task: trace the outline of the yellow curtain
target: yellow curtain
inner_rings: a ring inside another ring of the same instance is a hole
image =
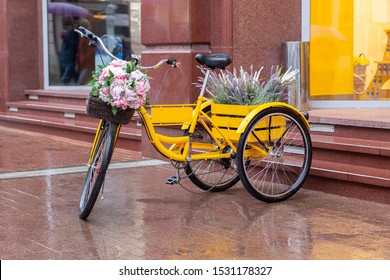
[[[354,0],[317,0],[311,2],[311,28],[310,51],[310,88],[311,96],[347,94],[353,94],[353,32]]]

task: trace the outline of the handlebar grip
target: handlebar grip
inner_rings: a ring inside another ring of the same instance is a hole
[[[135,65],[136,67],[139,63],[139,57],[137,55],[133,54],[131,54],[132,61],[133,60],[135,61]]]
[[[75,32],[79,33],[82,38],[86,38],[90,40],[89,45],[93,47],[97,47],[98,45],[98,36],[94,34],[94,33],[82,26],[80,26],[76,29],[75,30],[74,28]]]
[[[177,68],[178,66],[177,62],[175,58],[168,58],[166,63],[170,65],[174,68]]]
[[[79,26],[78,29],[79,30],[85,35],[83,36],[92,37],[98,37],[95,34],[86,28],[82,26]]]
[[[77,27],[79,28],[74,29],[75,32],[79,33],[82,38],[86,38],[90,40],[89,45],[93,47],[100,46],[106,54],[107,54],[113,59],[117,59],[105,46],[101,39],[99,37],[89,30],[82,26]],[[167,59],[164,59],[160,61],[160,62],[153,66],[147,67],[142,67],[142,69],[147,70],[152,69],[156,69],[166,62],[166,63],[170,65],[174,68],[178,67],[178,65],[175,58],[171,58]],[[135,62],[135,66],[139,64],[139,58],[135,54],[131,54],[131,59]]]

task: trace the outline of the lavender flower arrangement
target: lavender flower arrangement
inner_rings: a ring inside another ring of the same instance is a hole
[[[220,104],[249,105],[257,105],[275,101],[285,102],[287,99],[287,91],[295,82],[295,77],[298,71],[298,70],[291,71],[290,69],[283,73],[281,67],[277,66],[275,70],[272,66],[270,77],[267,79],[261,79],[260,76],[263,67],[257,71],[253,71],[253,66],[251,66],[249,74],[241,66],[238,72],[235,67],[232,73],[229,70],[221,71],[218,75],[216,71],[211,71],[206,88],[206,90],[215,103]],[[205,78],[199,76],[198,81],[201,84]],[[205,74],[206,69],[200,66],[200,70]]]

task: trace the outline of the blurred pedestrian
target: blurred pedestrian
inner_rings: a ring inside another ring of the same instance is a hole
[[[76,83],[78,76],[76,70],[76,64],[77,52],[79,40],[79,36],[74,30],[74,21],[73,17],[67,16],[63,16],[63,25],[62,42],[60,52],[60,63],[61,79],[61,83],[65,85],[70,83],[73,79]]]
[[[92,77],[92,73],[94,69],[95,65],[95,48],[90,46],[89,45],[89,40],[79,40],[78,49],[77,59],[79,71],[79,75],[77,83],[79,85],[83,85],[88,84]],[[79,25],[90,30],[90,24],[88,20],[84,18],[79,18]]]

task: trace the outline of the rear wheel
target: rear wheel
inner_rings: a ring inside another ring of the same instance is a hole
[[[268,202],[276,202],[284,200],[290,197],[297,192],[304,182],[308,174],[310,168],[312,156],[312,148],[311,141],[308,129],[299,115],[293,111],[286,108],[269,108],[257,114],[251,121],[245,131],[241,136],[238,144],[237,157],[237,164],[241,181],[250,194],[261,201]]]
[[[240,179],[238,174],[236,165],[234,160],[230,158],[224,158],[222,159],[215,159],[194,161],[190,161],[185,167],[185,171],[191,181],[198,187],[203,190],[214,192],[224,191],[235,185]],[[198,122],[192,137],[192,141],[194,148],[194,152],[203,144],[210,144],[208,150],[203,149],[199,149],[199,153],[219,151],[222,153],[230,152],[230,147],[227,147],[223,150],[219,150],[213,139],[201,123]],[[210,116],[210,106],[208,106],[202,111]],[[188,135],[188,131],[184,133]]]
[[[114,150],[115,142],[118,126],[118,124],[107,122],[103,122],[100,128],[100,132],[97,139],[96,138],[97,143],[90,160],[85,182],[81,195],[79,209],[80,207],[79,218],[86,220],[94,206],[104,181],[107,170]]]

